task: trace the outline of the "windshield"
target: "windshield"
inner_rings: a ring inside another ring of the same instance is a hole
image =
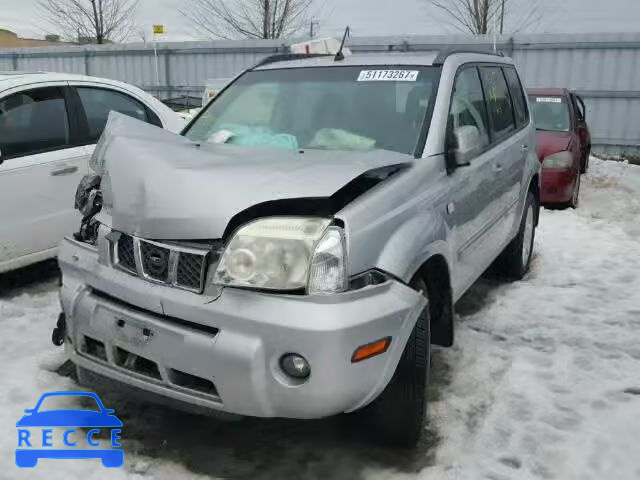
[[[430,103],[434,100],[439,69],[434,67],[384,67],[368,66],[364,67],[321,67],[263,70],[247,72],[218,96],[186,131],[185,136],[195,141],[293,149],[357,150],[384,149],[414,155]]]
[[[535,96],[533,95],[529,97],[536,128],[539,130],[561,132],[568,132],[570,129],[570,115],[566,98],[558,96]]]

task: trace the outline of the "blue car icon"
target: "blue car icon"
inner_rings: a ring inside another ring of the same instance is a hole
[[[46,393],[42,395],[34,408],[25,410],[25,414],[16,424],[18,431],[18,447],[16,451],[16,465],[22,468],[34,468],[40,458],[71,459],[100,458],[103,466],[109,468],[121,467],[124,462],[124,450],[115,448],[99,448],[102,443],[108,443],[104,440],[99,441],[92,436],[99,434],[100,429],[111,429],[111,447],[121,447],[118,442],[120,429],[124,424],[113,414],[114,410],[106,409],[96,394],[90,392],[63,391]],[[89,397],[95,401],[99,410],[67,409],[46,410],[42,408],[43,402],[48,398],[61,396],[74,397]],[[66,447],[74,447],[82,442],[85,432],[78,432],[74,428],[90,428],[86,435],[86,441],[88,448],[54,448],[51,427],[67,427],[61,439]],[[33,428],[42,429],[42,437],[36,434]]]

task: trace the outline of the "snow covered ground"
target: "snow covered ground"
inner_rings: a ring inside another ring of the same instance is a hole
[[[640,167],[592,159],[590,172],[583,182],[582,203],[577,211],[543,211],[536,239],[536,254],[530,274],[522,282],[504,284],[492,279],[481,279],[460,303],[455,348],[434,351],[428,431],[416,452],[394,452],[376,447],[348,428],[340,418],[319,421],[255,420],[224,422],[137,403],[108,392],[100,397],[123,421],[124,468],[105,471],[97,461],[42,460],[34,470],[18,470],[13,463],[16,435],[15,423],[45,391],[79,389],[70,376],[61,351],[50,344],[49,335],[59,309],[53,276],[6,291],[0,294],[0,327],[6,340],[0,351],[0,479],[203,479],[207,478],[410,479],[476,480],[481,479],[637,480],[640,476],[640,274]]]

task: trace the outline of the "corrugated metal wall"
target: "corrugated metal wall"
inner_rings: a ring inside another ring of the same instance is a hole
[[[640,34],[595,34],[591,35],[520,35],[497,38],[497,48],[515,59],[527,87],[567,87],[578,91],[585,100],[595,151],[617,154],[624,152],[640,155]],[[153,44],[132,44],[101,47],[93,46],[49,47],[0,50],[0,70],[34,70],[79,73],[118,79],[137,85],[158,96],[166,98],[186,93],[200,97],[206,79],[231,77],[269,55],[285,51],[287,47],[280,41],[252,41],[235,41],[162,43],[157,45],[158,56],[157,71]],[[349,45],[354,53],[387,53],[395,51],[433,51],[453,46],[474,49],[481,47],[491,48],[494,39],[486,37],[476,39],[466,36],[408,36],[400,37],[350,38]]]

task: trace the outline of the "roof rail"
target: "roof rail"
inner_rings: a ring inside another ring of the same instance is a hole
[[[320,57],[332,57],[335,55],[327,54],[317,54],[295,53],[278,53],[270,56],[260,61],[250,69],[254,69],[264,65],[279,62],[306,59]]]
[[[486,50],[481,48],[475,49],[469,48],[459,49],[453,48],[439,51],[437,55],[432,64],[432,65],[436,66],[440,66],[444,64],[445,60],[451,55],[456,54],[482,54],[487,55],[504,57],[504,53],[500,51],[494,52],[491,50]]]

